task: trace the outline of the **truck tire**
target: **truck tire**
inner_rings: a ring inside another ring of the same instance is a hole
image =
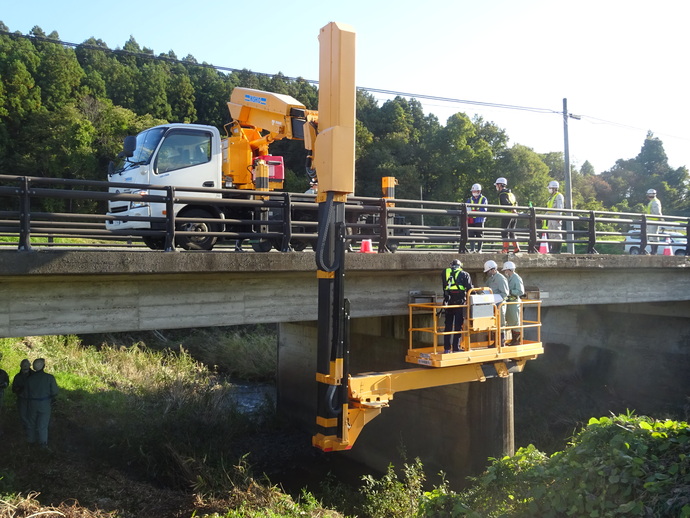
[[[630,247],[629,252],[630,255],[640,255],[640,251],[639,247],[633,247]]]
[[[262,239],[251,242],[252,249],[256,252],[265,253],[270,251],[272,249],[273,245],[271,241],[267,239]]]
[[[165,238],[158,237],[152,236],[143,236],[143,240],[147,247],[153,250],[165,250]]]
[[[207,251],[211,250],[217,241],[217,237],[213,236],[201,236],[197,237],[191,236],[180,236],[176,238],[176,245],[186,250],[203,250]],[[186,222],[177,224],[176,229],[180,231],[207,232],[220,232],[220,224],[210,224],[206,222]],[[190,218],[211,219],[215,217],[207,211],[202,209],[191,209],[180,214],[179,217]]]

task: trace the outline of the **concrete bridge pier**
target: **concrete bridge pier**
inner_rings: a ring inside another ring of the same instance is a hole
[[[391,462],[398,467],[419,457],[424,465],[427,476],[431,478],[442,470],[454,488],[464,485],[466,476],[479,474],[486,466],[488,458],[514,453],[513,397],[513,376],[506,378],[493,378],[483,382],[466,383],[397,393],[387,408],[365,427],[352,450],[327,455],[345,455],[383,473]],[[316,371],[317,323],[305,321],[279,324],[278,405],[282,413],[293,418],[309,433],[314,432],[316,413]],[[416,367],[404,361],[407,344],[408,316],[356,318],[351,321],[350,359],[351,373],[380,372]]]

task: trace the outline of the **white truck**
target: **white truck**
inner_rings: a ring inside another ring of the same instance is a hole
[[[221,136],[217,128],[203,125],[171,123],[147,129],[135,136],[126,137],[119,163],[110,165],[108,173],[109,181],[118,185],[110,188],[109,192],[145,195],[165,195],[165,190],[155,190],[153,186],[176,187],[176,194],[188,198],[199,198],[199,202],[175,203],[175,217],[187,218],[186,222],[177,225],[177,231],[222,232],[231,227],[224,220],[246,220],[254,217],[251,209],[229,208],[202,201],[211,198],[251,198],[253,194],[245,191],[282,189],[284,176],[282,157],[271,156],[267,148],[271,142],[285,138],[304,141],[304,146],[309,152],[307,171],[312,180],[316,181],[316,172],[311,166],[311,153],[318,129],[318,114],[289,96],[244,88],[234,88],[228,106],[233,120],[226,128],[227,138]],[[114,200],[109,202],[106,225],[109,230],[125,233],[131,230],[165,230],[166,203]],[[202,235],[198,236],[177,236],[175,244],[185,249],[212,250],[219,236]],[[162,234],[143,236],[144,243],[152,249],[164,249],[165,239]],[[184,187],[213,189],[213,192],[185,191]],[[268,183],[264,174],[257,175],[257,169],[268,165]],[[140,185],[152,186],[143,190]],[[189,218],[200,219],[190,223]]]

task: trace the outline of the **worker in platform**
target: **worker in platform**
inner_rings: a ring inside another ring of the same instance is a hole
[[[44,371],[46,361],[42,358],[34,360],[33,365],[34,373],[29,376],[26,383],[26,389],[29,401],[28,408],[28,419],[29,427],[27,438],[30,444],[38,443],[43,448],[47,449],[48,435],[48,427],[50,422],[52,406],[56,399],[58,392],[58,387],[54,376]]]
[[[475,252],[480,253],[482,249],[482,241],[475,241],[472,239],[481,239],[483,236],[483,230],[486,218],[483,216],[475,216],[473,217],[468,217],[468,222],[469,252]],[[466,203],[471,204],[488,205],[488,200],[486,196],[482,195],[482,186],[478,183],[474,183],[471,188],[471,196],[467,199]],[[483,207],[472,207],[469,209],[473,211],[486,212],[488,207]]]
[[[555,240],[549,244],[550,253],[557,254],[561,253],[562,243],[562,220],[544,220],[542,227],[548,231],[548,240]],[[551,196],[547,203],[547,207],[552,210],[545,212],[550,215],[562,215],[562,210],[564,207],[564,197],[559,191],[559,182],[555,181],[551,181],[548,185],[548,189]]]
[[[516,205],[517,207],[517,200],[515,196],[507,186],[507,179],[503,177],[498,177],[495,183],[495,186],[498,193],[499,203],[502,206],[499,212],[506,213],[517,213]],[[509,253],[510,244],[512,243],[514,253],[519,253],[520,249],[516,240],[514,230],[517,223],[517,218],[511,218],[503,217],[501,220],[503,246],[502,253]]]
[[[13,377],[12,384],[12,391],[17,398],[17,408],[21,423],[25,433],[28,434],[29,426],[28,416],[29,406],[29,402],[26,389],[26,384],[29,376],[32,374],[31,363],[28,359],[23,359],[20,363],[20,371]]]
[[[498,295],[500,298],[499,306],[501,325],[502,329],[506,324],[506,305],[502,303],[509,295],[509,288],[507,279],[498,270],[498,266],[496,262],[492,260],[489,260],[484,263],[484,272],[487,277],[487,287],[491,289],[493,294]],[[501,344],[503,347],[505,344],[505,332],[502,330],[500,334]]]
[[[503,265],[502,270],[507,280],[509,292],[506,301],[506,307],[505,318],[507,327],[521,326],[521,305],[519,302],[524,293],[524,285],[520,276],[515,272],[516,266],[514,262],[510,261],[506,261]],[[511,329],[512,339],[508,345],[521,345],[521,329]]]
[[[452,352],[460,352],[460,346],[459,346],[464,318],[463,317],[463,307],[453,307],[454,306],[464,305],[466,301],[466,294],[472,287],[471,279],[468,273],[462,270],[462,264],[460,260],[454,258],[449,267],[444,270],[442,279],[444,294],[445,318],[445,323],[444,332],[449,333],[453,332],[456,334],[444,334],[444,353],[451,353],[451,335],[452,337]]]
[[[645,207],[644,213],[651,216],[662,216],[662,211],[661,202],[657,197],[657,193],[655,189],[649,189],[647,192],[647,204]],[[648,224],[647,226],[648,242],[653,243],[659,243],[659,237],[651,234],[658,234],[660,229],[659,224]],[[658,249],[658,244],[651,244],[651,254],[656,256]],[[647,221],[653,221],[658,223],[660,218],[648,217]]]

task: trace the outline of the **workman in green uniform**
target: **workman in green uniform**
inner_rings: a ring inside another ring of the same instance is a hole
[[[27,440],[30,444],[37,443],[43,448],[47,448],[48,436],[48,428],[50,421],[52,405],[56,398],[58,393],[58,387],[54,376],[44,371],[45,361],[42,357],[33,361],[33,365],[34,373],[27,378],[26,385],[26,390],[29,402],[28,409],[28,417],[29,427]]]
[[[499,304],[500,317],[501,321],[501,329],[506,325],[506,307],[502,302],[509,296],[509,289],[507,279],[498,270],[498,266],[496,262],[492,260],[489,260],[484,263],[484,272],[487,276],[487,287],[491,289],[493,294],[500,296],[501,301]],[[505,344],[505,332],[502,330],[500,334],[501,344],[503,347]]]
[[[442,280],[444,293],[444,306],[455,306],[464,305],[466,301],[466,294],[472,287],[471,279],[468,273],[462,270],[462,264],[460,260],[454,259],[451,263],[449,268],[444,269]],[[445,307],[445,322],[444,333],[450,333],[454,332],[456,334],[444,334],[444,353],[451,353],[451,335],[452,337],[452,352],[459,352],[460,348],[459,343],[464,319],[462,307]]]
[[[517,200],[515,196],[507,186],[507,178],[500,177],[496,180],[495,185],[498,195],[500,208],[498,212],[516,214]],[[502,235],[503,247],[500,253],[509,253],[510,244],[512,243],[514,253],[519,253],[520,249],[514,231],[518,222],[516,218],[501,218]]]
[[[31,363],[28,359],[23,359],[20,363],[20,370],[14,377],[12,383],[12,391],[17,398],[17,407],[19,416],[25,433],[28,434],[29,428],[29,422],[28,418],[29,412],[29,402],[26,388],[26,384],[29,376],[32,374]]]
[[[0,413],[4,404],[4,391],[9,385],[9,376],[5,370],[0,369]],[[0,434],[2,434],[2,424],[0,420]],[[2,359],[2,355],[0,353],[0,359]]]
[[[506,324],[508,327],[521,326],[520,313],[521,304],[518,303],[524,294],[524,286],[521,277],[515,272],[516,266],[512,261],[506,261],[503,266],[502,270],[508,281],[509,294],[505,301],[510,303],[506,305]],[[512,337],[511,342],[507,345],[520,345],[521,341],[521,329],[511,329]]]

